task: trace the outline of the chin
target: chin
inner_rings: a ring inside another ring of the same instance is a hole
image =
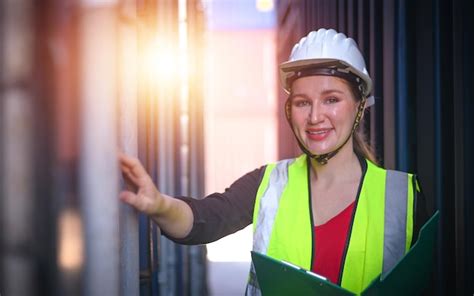
[[[307,148],[312,154],[316,155],[320,155],[329,153],[333,151],[337,148],[337,142],[332,139],[326,139],[323,141],[313,141],[309,139],[306,138],[304,142],[302,143],[305,143],[306,150]]]
[[[336,149],[335,148],[331,150],[331,148],[326,149],[316,148],[307,147],[307,148],[312,154],[317,155],[321,155],[326,154],[332,152],[332,151]]]

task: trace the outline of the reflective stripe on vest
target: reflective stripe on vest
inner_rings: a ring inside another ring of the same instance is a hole
[[[407,174],[398,171],[388,170],[386,177],[385,208],[384,214],[385,216],[383,262],[383,274],[389,271],[405,253],[406,243],[406,233],[405,235],[408,195],[408,181]],[[390,228],[386,226],[390,224]]]
[[[413,215],[414,187],[410,180],[414,176],[401,172],[384,170],[367,161],[367,170],[363,178],[362,186],[357,201],[347,249],[345,253],[340,286],[358,294],[377,276],[390,270],[408,250],[410,245],[413,225]],[[307,269],[311,269],[312,249],[312,230],[308,186],[306,157],[304,155],[294,160],[286,160],[267,167],[257,195],[254,213],[254,251],[266,254],[275,258],[288,261]],[[251,273],[255,273],[252,266]],[[277,211],[281,208],[285,211]]]
[[[263,189],[264,191],[262,195],[264,197],[257,208],[263,209],[257,214],[257,223],[253,224],[254,229],[253,250],[267,255],[267,250],[269,243],[270,235],[268,235],[272,230],[277,211],[283,191],[288,183],[288,168],[294,161],[294,159],[280,161],[278,165],[272,164],[267,166],[264,176],[262,180],[262,184],[272,184],[272,186],[260,186],[259,191]],[[261,295],[253,263],[251,265],[248,282],[246,290],[246,295],[253,296],[257,296]]]
[[[288,183],[288,168],[294,161],[293,159],[280,161],[277,166],[273,169],[270,168],[271,173],[268,181],[271,186],[265,186],[265,190],[261,199],[260,200],[259,210],[257,218],[256,228],[254,230],[253,250],[266,255],[270,239],[270,234],[272,230],[277,211],[283,191]]]

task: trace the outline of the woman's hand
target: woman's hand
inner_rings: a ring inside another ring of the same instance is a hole
[[[143,213],[149,215],[154,215],[159,214],[163,206],[163,198],[150,177],[138,159],[130,157],[120,152],[119,154],[120,167],[128,190],[121,192],[119,197],[123,201]]]
[[[149,175],[138,159],[131,157],[119,152],[119,160],[122,173],[127,186],[127,190],[121,192],[119,198],[139,211],[149,216],[157,223],[159,227],[169,235],[175,238],[183,238],[191,231],[194,219],[192,211],[188,204],[178,199],[166,195],[159,192]]]

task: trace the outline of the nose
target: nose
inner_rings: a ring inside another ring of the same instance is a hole
[[[310,111],[308,120],[310,124],[316,124],[322,121],[322,108],[317,103],[313,103],[311,107],[311,111]]]

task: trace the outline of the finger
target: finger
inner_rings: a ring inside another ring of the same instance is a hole
[[[145,214],[149,214],[152,213],[150,200],[147,199],[142,196],[133,193],[129,191],[122,191],[119,195],[120,200],[121,200],[126,203],[133,207],[137,210]]]
[[[129,205],[140,211],[142,211],[142,209],[140,201],[137,195],[129,191],[122,191],[119,195],[119,199]]]
[[[128,167],[121,167],[122,174],[126,180],[126,181],[131,182],[135,185],[139,185],[144,182],[141,182],[141,177],[137,177]]]
[[[132,179],[134,178],[132,177],[131,177],[129,172],[123,172],[122,175],[125,182],[126,188],[130,190],[131,191],[135,192],[137,191],[139,186],[137,185],[137,181]]]
[[[120,163],[120,167],[122,171],[135,186],[140,187],[146,186],[149,182],[153,182],[151,178],[138,159],[130,157],[122,153],[119,155]]]
[[[141,163],[137,158],[130,157],[122,153],[119,154],[120,165],[122,169],[122,171],[129,171],[134,177],[139,178],[143,177],[144,176],[148,176],[147,172]]]
[[[139,163],[139,160],[135,157],[133,157],[122,152],[119,152],[118,155],[119,162],[123,165],[127,166],[132,167],[137,163]]]
[[[137,195],[129,191],[123,191],[119,193],[119,199],[127,203],[130,203],[130,200],[133,199],[133,195]]]

